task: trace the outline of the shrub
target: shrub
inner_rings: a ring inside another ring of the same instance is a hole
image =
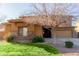
[[[68,48],[73,48],[73,42],[67,41],[65,43],[65,47]]]
[[[15,36],[11,35],[7,37],[7,41],[9,42],[13,42],[14,37]]]
[[[44,38],[41,36],[35,36],[32,41],[34,43],[40,42],[44,42]]]

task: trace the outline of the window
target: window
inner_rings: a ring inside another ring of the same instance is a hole
[[[18,35],[23,36],[27,36],[28,33],[26,32],[28,32],[27,27],[19,27],[18,30]]]

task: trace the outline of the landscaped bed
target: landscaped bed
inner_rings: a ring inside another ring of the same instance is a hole
[[[61,55],[57,49],[51,46],[43,44],[31,43],[26,44],[20,43],[3,43],[5,44],[0,44],[0,55],[7,56],[11,56],[9,55],[16,56],[50,56]]]

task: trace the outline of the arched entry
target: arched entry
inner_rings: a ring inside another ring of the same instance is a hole
[[[51,38],[51,28],[47,28],[43,27],[43,37],[46,38]]]

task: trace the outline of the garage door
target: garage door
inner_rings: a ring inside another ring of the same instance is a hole
[[[65,38],[72,37],[72,32],[70,31],[56,31],[56,37],[61,38]]]

